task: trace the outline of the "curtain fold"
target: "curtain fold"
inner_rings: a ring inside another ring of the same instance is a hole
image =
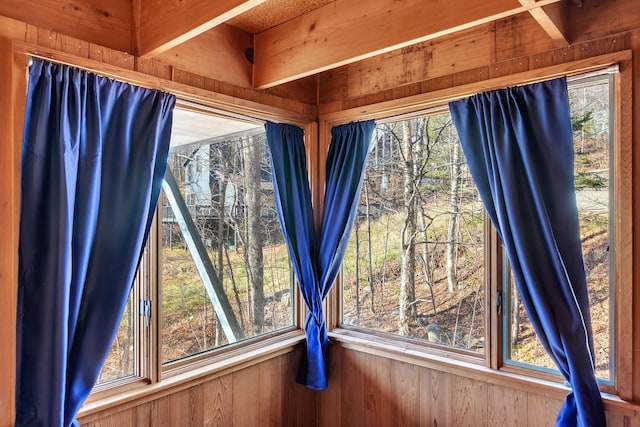
[[[347,124],[333,128],[327,161],[323,216],[319,232],[315,230],[302,129],[290,125],[267,122],[266,127],[267,139],[270,151],[277,210],[293,266],[308,312],[305,322],[307,345],[306,352],[298,373],[297,381],[313,389],[324,390],[327,386],[326,368],[329,343],[324,316],[323,302],[338,274],[355,217],[370,143],[374,127],[374,121],[366,121]]]
[[[22,157],[17,342],[16,426],[63,426],[78,425],[74,417],[93,387],[109,350],[130,291],[150,227],[166,166],[175,96],[118,82],[66,66],[35,59],[30,70]]]
[[[574,183],[573,144],[566,79],[560,78],[545,82],[484,93],[450,103],[450,109],[471,174],[477,186],[486,209],[504,244],[521,298],[541,343],[552,358],[571,388],[557,419],[557,426],[605,426],[603,406],[595,375],[593,345],[586,280],[582,256]]]

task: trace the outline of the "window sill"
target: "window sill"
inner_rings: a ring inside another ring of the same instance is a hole
[[[106,416],[146,403],[228,374],[293,351],[296,345],[304,341],[304,333],[300,328],[273,338],[262,340],[242,347],[240,351],[232,351],[218,355],[205,364],[201,362],[187,370],[173,375],[159,382],[151,384],[142,384],[135,388],[123,391],[107,397],[88,401],[80,410],[77,418],[80,424],[85,424]]]
[[[423,346],[403,341],[384,338],[356,330],[336,328],[329,333],[331,343],[347,349],[400,361],[427,368],[504,387],[526,392],[546,395],[554,399],[563,400],[569,390],[563,383],[538,378],[504,370],[494,370],[484,366],[484,359],[465,355],[440,349],[427,349]],[[602,393],[605,410],[632,417],[640,412],[640,404],[622,400],[618,396],[606,393]]]

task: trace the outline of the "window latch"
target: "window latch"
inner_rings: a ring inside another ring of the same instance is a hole
[[[496,292],[496,297],[497,315],[500,316],[501,316],[503,311],[503,292],[500,290]]]
[[[139,309],[140,315],[144,317],[145,321],[145,326],[149,326],[150,322],[152,308],[151,307],[151,301],[149,300],[140,300],[139,303]]]

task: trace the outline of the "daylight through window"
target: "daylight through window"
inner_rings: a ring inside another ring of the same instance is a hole
[[[613,347],[611,341],[613,337],[612,295],[613,235],[611,228],[613,211],[611,207],[613,196],[612,176],[614,172],[611,159],[613,105],[612,74],[569,82],[569,91],[574,147],[574,165],[576,196],[579,217],[583,256],[589,293],[590,310],[594,339],[596,373],[599,379],[608,382],[613,379]],[[544,369],[555,370],[555,366],[536,337],[507,267],[505,288],[508,292],[510,304],[504,320],[506,333],[505,358],[509,363],[533,366]]]
[[[479,194],[471,177],[449,112],[401,121],[378,124],[371,147],[356,221],[343,267],[342,281],[344,300],[343,323],[421,339],[448,347],[483,352],[485,339],[484,212]]]
[[[293,325],[292,281],[287,252],[276,213],[268,151],[263,124],[235,122],[231,133],[223,130],[216,118],[190,111],[176,109],[174,131],[161,203],[162,215],[161,255],[162,311],[161,324],[162,362],[166,363],[222,346]]]
[[[500,349],[498,357],[508,365],[558,372],[537,339],[517,293],[504,255],[486,245],[495,232],[485,225],[485,211],[470,173],[449,112],[444,109],[425,116],[379,122],[372,141],[357,216],[342,270],[342,324],[370,331],[412,338],[427,344],[486,357],[492,341]],[[614,353],[613,334],[613,232],[612,228],[613,174],[611,155],[613,136],[613,74],[573,79],[568,85],[574,143],[575,184],[584,261],[589,291],[594,339],[597,377],[604,383],[612,383]],[[487,323],[486,294],[493,289],[503,296],[501,339],[485,330]],[[504,271],[501,283],[489,283],[487,271]]]

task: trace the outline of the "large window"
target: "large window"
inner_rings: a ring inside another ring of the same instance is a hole
[[[293,281],[286,248],[276,213],[268,151],[263,124],[254,120],[216,115],[193,108],[177,107],[174,112],[171,146],[163,189],[158,205],[157,225],[151,236],[110,353],[97,383],[104,385],[114,380],[150,376],[149,360],[170,368],[178,361],[182,366],[193,356],[201,355],[198,359],[215,349],[289,328],[294,325]]]
[[[378,124],[369,156],[357,219],[343,267],[344,323],[421,339],[449,347],[483,352],[485,339],[484,212],[477,190],[470,175],[449,112],[445,111],[423,117]]]
[[[177,110],[175,116],[185,132],[173,139],[166,182],[173,176],[174,185],[165,185],[162,201],[162,234],[160,243],[162,259],[162,327],[161,332],[162,362],[167,363],[231,343],[293,325],[292,281],[287,252],[276,213],[268,149],[263,125],[237,122],[231,132],[218,136],[220,125],[207,116],[191,111]],[[193,134],[199,126],[203,133]]]
[[[498,364],[528,368],[530,373],[541,371],[557,372],[533,331],[514,285],[504,253],[488,244],[497,238],[489,226],[479,194],[469,173],[449,112],[444,108],[421,116],[379,121],[371,147],[357,217],[342,271],[342,324],[383,335],[393,334],[421,343],[489,360],[498,357]],[[613,169],[611,159],[613,111],[613,75],[605,75],[572,80],[568,85],[574,135],[575,183],[584,259],[590,298],[598,378],[605,383],[613,382],[613,256]],[[495,304],[502,303],[500,325],[496,328],[486,328],[490,322],[486,296],[495,293]],[[500,349],[497,356],[487,354],[491,348]],[[489,274],[498,270],[505,274]]]

